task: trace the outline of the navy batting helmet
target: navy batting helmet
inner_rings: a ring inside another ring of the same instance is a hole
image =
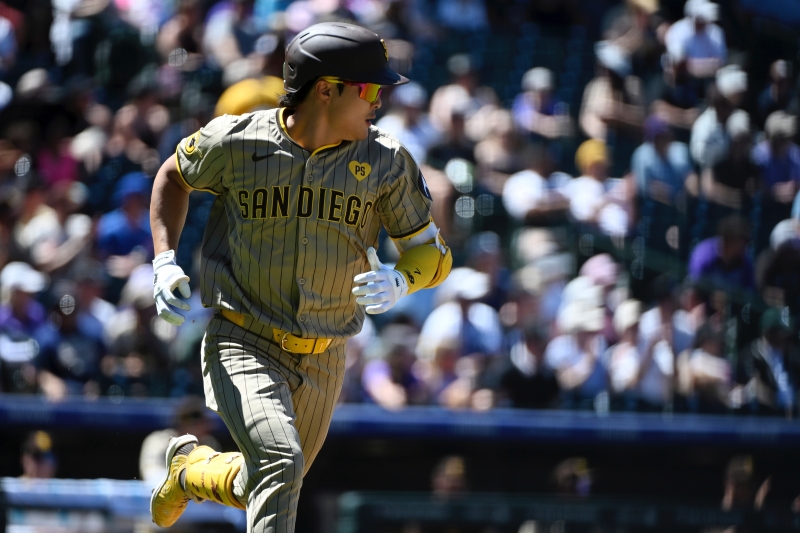
[[[294,93],[308,82],[322,76],[333,76],[343,80],[384,85],[397,85],[408,83],[408,79],[391,69],[388,63],[388,52],[385,42],[376,33],[356,25],[338,22],[327,22],[314,25],[299,33],[287,46],[283,68],[284,86],[287,93]]]

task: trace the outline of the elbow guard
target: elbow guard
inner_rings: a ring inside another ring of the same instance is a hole
[[[401,272],[407,280],[410,294],[424,288],[430,288],[438,286],[449,274],[452,267],[453,258],[450,250],[438,234],[434,238],[424,244],[410,248],[408,251],[404,252],[394,269]]]

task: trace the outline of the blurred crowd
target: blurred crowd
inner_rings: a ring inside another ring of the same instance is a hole
[[[800,408],[800,345],[796,323],[800,310],[800,154],[797,121],[800,94],[795,73],[797,30],[746,11],[738,2],[714,3],[709,0],[546,1],[430,0],[176,0],[167,2],[114,0],[0,1],[0,392],[37,393],[57,401],[70,395],[123,397],[203,395],[198,352],[210,311],[203,308],[195,285],[186,322],[179,329],[157,318],[152,293],[152,247],[148,211],[152,177],[181,140],[221,113],[239,114],[277,106],[285,43],[309,24],[329,20],[353,20],[385,36],[393,66],[415,81],[384,92],[377,126],[399,137],[419,163],[434,200],[434,217],[454,251],[456,267],[443,286],[404,298],[390,313],[372,317],[350,342],[342,401],[375,403],[390,409],[429,404],[482,410],[500,407],[774,414],[793,418]],[[192,275],[213,196],[194,192],[177,260]],[[387,238],[379,249],[384,261],[396,260],[398,254]]]

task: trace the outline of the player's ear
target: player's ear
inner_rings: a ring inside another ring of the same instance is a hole
[[[325,81],[320,79],[317,82],[315,86],[315,91],[318,97],[325,103],[329,103],[332,98],[333,93],[332,89],[335,84],[334,83]]]

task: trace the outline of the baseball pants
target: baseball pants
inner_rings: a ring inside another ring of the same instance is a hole
[[[233,489],[235,497],[247,507],[248,533],[292,533],[295,528],[297,504],[303,477],[313,462],[326,437],[333,411],[341,389],[345,362],[345,339],[337,339],[321,354],[303,355],[286,352],[271,340],[272,329],[247,316],[243,327],[229,321],[217,313],[209,323],[202,347],[204,384],[207,407],[219,413],[243,455],[244,464],[235,479]]]

